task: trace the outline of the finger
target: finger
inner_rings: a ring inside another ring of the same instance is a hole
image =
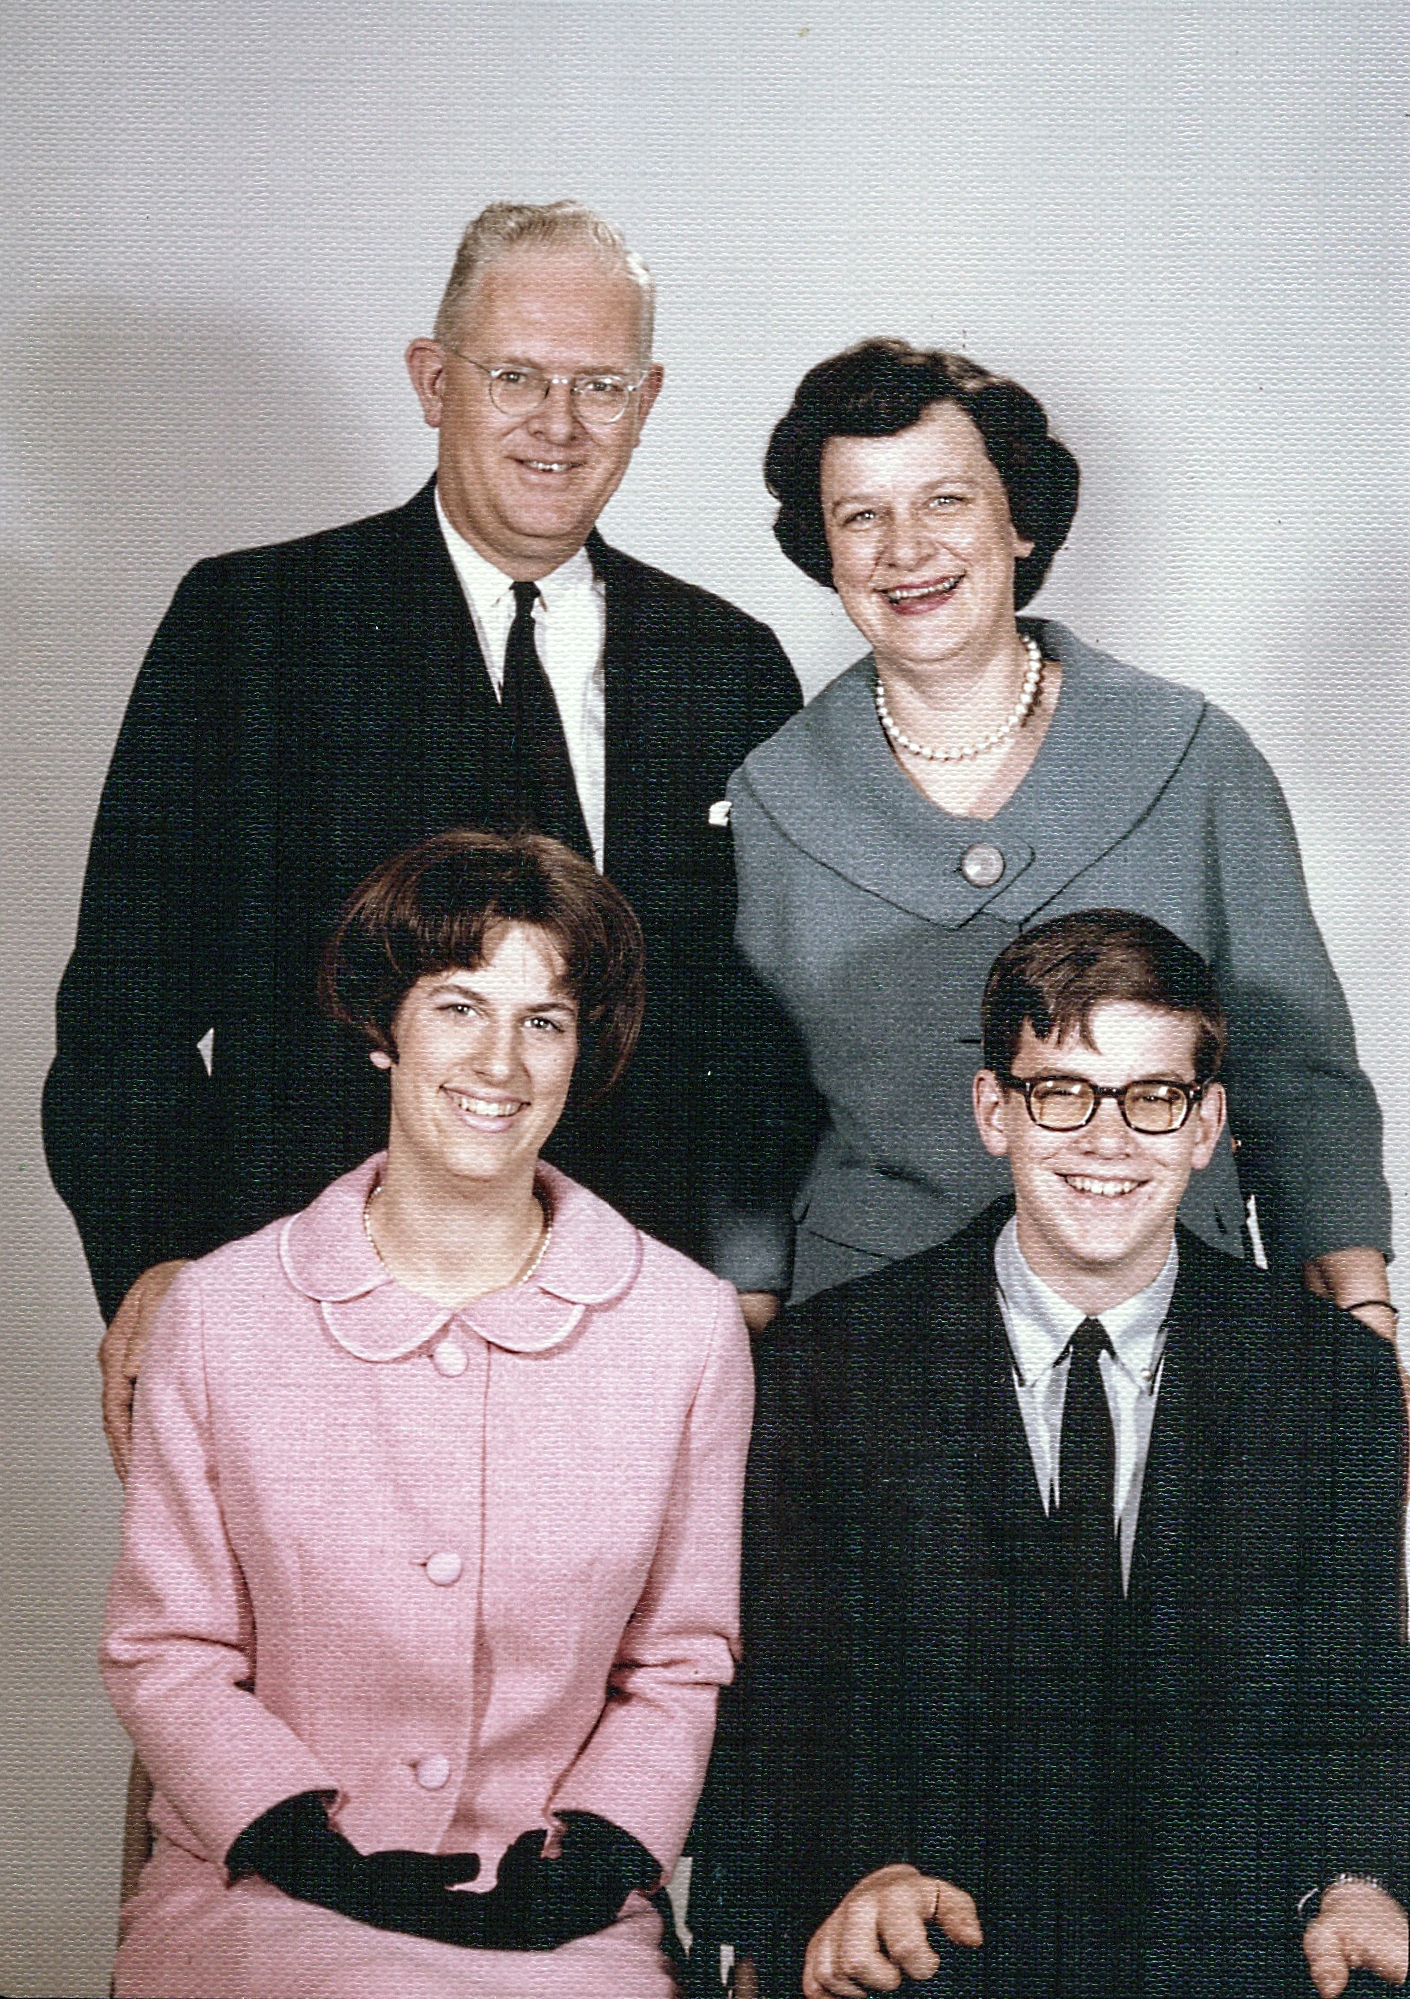
[[[1343,1929],[1340,1941],[1341,1960],[1352,1970],[1364,1969],[1373,1973],[1384,1982],[1400,1986],[1405,1980],[1405,1957],[1395,1951],[1393,1944],[1376,1933],[1347,1935]]]
[[[102,1371],[106,1421],[109,1413],[122,1439],[124,1460],[130,1448],[130,1413],[136,1369],[129,1359],[135,1341],[139,1355],[144,1337],[142,1329],[144,1285],[140,1278],[123,1302],[104,1336],[99,1349],[99,1358]]]
[[[805,1999],[866,1999],[866,1988],[849,1977],[841,1961],[841,1918],[835,1913],[814,1935],[807,1947],[802,1984]]]
[[[805,1962],[802,1989],[806,1999],[867,1999],[866,1989],[833,1968],[830,1956],[822,1964],[814,1965],[811,1958]]]
[[[940,1967],[940,1960],[923,1931],[917,1939],[895,1947],[887,1942],[887,1955],[910,1979],[923,1982],[933,1977]]]
[[[121,1481],[126,1481],[130,1444],[130,1418],[132,1387],[123,1370],[128,1331],[136,1316],[135,1310],[130,1313],[125,1300],[100,1342],[98,1356],[101,1373],[101,1400],[103,1427],[114,1466]]]
[[[941,1881],[936,1884],[938,1890],[932,1919],[952,1942],[970,1948],[977,1948],[983,1943],[983,1932],[975,1902],[967,1892],[947,1882]]]
[[[128,1471],[128,1441],[126,1428],[116,1407],[111,1406],[109,1397],[105,1389],[103,1400],[103,1429],[113,1465],[120,1482],[125,1485]]]
[[[910,1979],[923,1982],[933,1977],[940,1967],[940,1959],[922,1930],[917,1941],[907,1941],[905,1945],[893,1947],[888,1941],[887,1955]]]
[[[182,1259],[173,1259],[150,1267],[140,1275],[123,1301],[110,1329],[110,1333],[121,1336],[124,1341],[121,1358],[122,1370],[131,1382],[137,1378],[149,1338],[166,1295],[186,1265]]]
[[[174,1259],[147,1269],[131,1285],[100,1344],[99,1357],[103,1380],[103,1425],[118,1476],[125,1482],[130,1467],[133,1388],[144,1354],[155,1313],[185,1264],[181,1259]]]
[[[885,1959],[914,1979],[922,1981],[930,1979],[938,1969],[940,1960],[927,1939],[926,1924],[933,1898],[933,1884],[919,1878],[880,1898],[876,1925],[879,1948]],[[860,1975],[859,1968],[848,1958],[848,1969]],[[899,1976],[892,1982],[899,1984]]]
[[[1314,1986],[1321,1999],[1338,1999],[1345,1989],[1349,1979],[1350,1968],[1334,1928],[1325,1917],[1318,1917],[1304,1931],[1302,1945]]]
[[[865,1905],[850,1911],[844,1909],[839,1926],[832,1939],[832,1963],[844,1979],[854,1981],[866,1991],[894,1991],[901,1981],[902,1973],[898,1964],[882,1947],[880,1928],[881,1911],[873,1904],[869,1912]]]
[[[1407,1982],[1407,1955],[1403,1947],[1388,1946],[1368,1952],[1362,1963],[1388,1985],[1401,1986]]]
[[[1388,1985],[1401,1985],[1405,1981],[1410,1953],[1410,1932],[1404,1911],[1376,1885],[1359,1883],[1333,1887],[1324,1898],[1319,1915],[1308,1931],[1314,1950],[1347,1971],[1366,1969]]]
[[[151,1326],[151,1310],[140,1308],[137,1319],[128,1336],[121,1361],[122,1374],[129,1384],[135,1383],[138,1377]],[[129,1385],[129,1400],[131,1395],[131,1389]]]

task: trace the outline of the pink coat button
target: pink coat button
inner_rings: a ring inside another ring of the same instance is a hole
[[[431,1791],[442,1789],[450,1778],[450,1764],[447,1757],[438,1752],[422,1758],[416,1765],[416,1779],[421,1788]]]
[[[463,1564],[461,1556],[456,1551],[446,1550],[433,1553],[426,1562],[426,1574],[432,1583],[442,1586],[450,1586],[457,1582],[462,1574]]]
[[[439,1343],[432,1353],[433,1364],[443,1377],[454,1378],[462,1374],[468,1365],[468,1357],[464,1349],[455,1342],[448,1339]]]

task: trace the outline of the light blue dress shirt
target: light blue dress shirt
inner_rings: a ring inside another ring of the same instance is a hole
[[[1059,1501],[1060,1436],[1070,1359],[1066,1352],[1075,1329],[1089,1315],[1063,1297],[1033,1272],[1019,1248],[1016,1217],[1010,1219],[997,1239],[994,1256],[999,1302],[1011,1349],[1015,1391],[1045,1512]],[[1115,1354],[1101,1353],[1099,1367],[1112,1420],[1115,1445],[1113,1514],[1120,1531],[1123,1586],[1128,1585],[1137,1518],[1165,1350],[1165,1322],[1178,1271],[1178,1255],[1173,1237],[1167,1258],[1156,1280],[1132,1297],[1098,1314]]]

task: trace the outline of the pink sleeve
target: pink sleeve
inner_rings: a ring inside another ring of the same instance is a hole
[[[551,1800],[551,1809],[592,1811],[631,1832],[670,1873],[681,1854],[702,1785],[714,1731],[718,1689],[732,1679],[739,1648],[739,1568],[743,1481],[753,1409],[753,1378],[748,1339],[734,1289],[722,1283],[706,1357],[681,1439],[667,1509],[647,1584],[621,1638],[601,1719]]]
[[[182,1274],[165,1299],[143,1363],[136,1401],[133,1454],[123,1513],[121,1549],[109,1596],[100,1659],[109,1695],[160,1795],[173,1807],[206,1855],[218,1865],[243,1828],[279,1800],[307,1789],[338,1791],[337,1783],[294,1734],[253,1696],[254,1632],[250,1597],[223,1518],[212,1448],[205,1362],[202,1277],[194,1270]]]

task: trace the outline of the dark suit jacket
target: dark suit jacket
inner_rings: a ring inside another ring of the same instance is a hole
[[[344,899],[374,864],[436,830],[493,820],[502,806],[499,712],[436,518],[432,483],[401,509],[301,540],[204,561],[187,575],[156,635],[131,698],[98,813],[73,956],[57,999],[58,1048],[45,1091],[45,1140],[53,1180],[75,1214],[105,1316],[150,1262],[200,1253],[304,1205],[333,1178],[386,1141],[386,1092],[362,1050],[318,1017],[314,988],[319,949]],[[727,604],[613,551],[593,535],[588,552],[607,589],[605,871],[636,906],[647,939],[649,1015],[630,1076],[605,1111],[569,1115],[549,1154],[641,1225],[749,1287],[777,1285],[776,1246],[749,1235],[749,1216],[778,1199],[779,1148],[761,1138],[793,1074],[779,1019],[733,954],[734,887],[729,829],[706,823],[733,767],[800,705],[796,681],[771,631]],[[208,1076],[197,1045],[214,1028],[213,1068]]]
[[[973,1892],[987,1939],[978,1955],[948,1947],[947,1990],[1014,1999],[1310,1993],[1292,1913],[1299,1893],[1343,1870],[1369,1871],[1403,1888],[1408,1820],[1399,1624],[1405,1425],[1392,1353],[1354,1320],[1207,1247],[1185,1230],[1115,1673],[1104,1677],[1083,1647],[1033,1474],[993,1290],[992,1245],[1007,1208],[996,1207],[951,1243],[809,1300],[757,1348],[759,1390],[746,1519],[745,1664],[726,1705],[696,1837],[691,1922],[697,1933],[758,1948],[772,1975],[766,1993],[794,1993],[806,1938],[860,1876],[902,1860]]]

